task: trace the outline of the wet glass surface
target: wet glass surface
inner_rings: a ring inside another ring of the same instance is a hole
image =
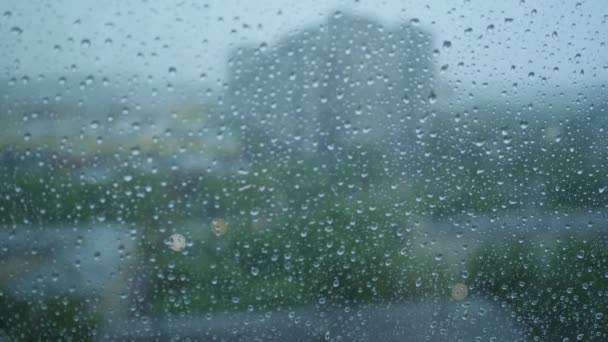
[[[608,235],[606,222],[608,201],[607,77],[608,4],[600,0],[579,2],[387,1],[381,3],[362,1],[173,1],[107,2],[68,0],[0,3],[0,297],[0,340],[405,341],[608,341]]]

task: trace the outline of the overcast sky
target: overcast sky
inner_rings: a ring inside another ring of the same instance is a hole
[[[164,81],[171,77],[177,80],[198,80],[202,72],[210,76],[203,82],[225,79],[227,55],[231,49],[244,44],[275,43],[278,38],[322,22],[333,12],[337,10],[378,19],[389,28],[416,18],[420,26],[434,34],[435,44],[441,51],[438,65],[450,65],[440,77],[449,88],[458,79],[463,87],[472,89],[486,83],[488,88],[498,92],[516,82],[521,87],[540,89],[602,83],[608,77],[608,51],[606,45],[608,38],[608,0],[583,1],[492,1],[483,0],[453,1],[289,0],[240,1],[236,0],[200,1],[112,1],[84,0],[6,1],[0,2],[0,71],[3,77],[29,77],[34,80],[40,73],[50,78],[76,71],[124,81],[130,77]],[[451,41],[451,49],[442,48],[443,41]],[[173,66],[178,72],[173,76],[167,75]]]

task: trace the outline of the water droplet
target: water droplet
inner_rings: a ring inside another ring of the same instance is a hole
[[[468,288],[465,284],[461,283],[456,283],[452,288],[450,294],[452,299],[459,301],[464,300],[468,295]]]
[[[20,27],[15,26],[10,29],[10,32],[16,35],[21,35],[23,31],[22,30]]]
[[[176,233],[172,235],[165,242],[169,247],[171,249],[178,252],[183,250],[186,246],[186,240],[184,236],[178,233]]]
[[[257,276],[259,273],[259,269],[255,267],[252,266],[251,269],[251,273],[253,276]]]
[[[140,148],[136,146],[137,147],[132,147],[131,150],[131,155],[134,156],[139,156],[141,152]]]
[[[227,231],[228,227],[226,222],[222,218],[218,218],[211,221],[210,225],[212,233],[216,235],[216,236],[220,236],[224,235]]]

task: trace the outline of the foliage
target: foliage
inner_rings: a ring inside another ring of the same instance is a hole
[[[472,260],[471,270],[475,280],[476,291],[510,307],[517,320],[523,322],[527,325],[530,336],[539,340],[562,340],[566,338],[573,340],[605,340],[608,335],[607,325],[605,321],[608,310],[608,302],[605,298],[608,293],[608,274],[605,267],[608,262],[608,252],[605,247],[608,237],[604,234],[585,234],[567,235],[563,234],[551,243],[534,241],[526,237],[520,239],[503,241],[496,245],[483,247]]]

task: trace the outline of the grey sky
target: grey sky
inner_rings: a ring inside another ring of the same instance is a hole
[[[247,44],[273,43],[280,37],[323,21],[335,10],[379,18],[388,26],[418,18],[420,26],[434,33],[435,44],[440,51],[438,66],[450,65],[439,78],[448,89],[458,86],[463,93],[486,87],[493,93],[499,93],[517,81],[520,91],[574,86],[578,83],[599,84],[608,77],[607,43],[608,35],[608,2],[603,0],[585,1],[490,1],[482,0],[460,1],[401,1],[287,0],[241,1],[233,0],[211,1],[97,1],[93,0],[5,1],[0,6],[0,71],[3,77],[29,77],[33,80],[40,74],[50,77],[76,71],[123,82],[130,77],[164,81],[171,79],[197,81],[202,73],[209,75],[205,83],[225,78],[227,53],[236,46]],[[175,76],[169,76],[168,71],[172,66],[178,70]],[[445,40],[451,41],[451,49],[441,48]]]

